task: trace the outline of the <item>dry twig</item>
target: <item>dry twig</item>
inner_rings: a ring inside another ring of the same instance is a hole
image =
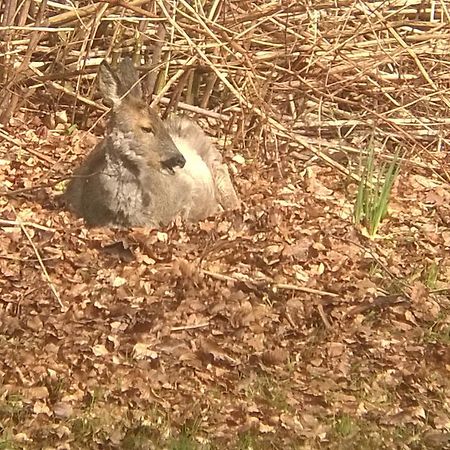
[[[51,280],[47,270],[44,264],[40,254],[25,226],[23,222],[18,218],[16,221],[32,247],[40,266],[43,274],[47,282],[52,293],[53,294],[62,310],[65,310],[66,308],[62,302],[60,297],[52,281]]]

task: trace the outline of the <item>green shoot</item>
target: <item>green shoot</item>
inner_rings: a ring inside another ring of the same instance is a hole
[[[355,223],[363,225],[371,238],[376,237],[380,224],[386,215],[393,185],[399,172],[400,167],[399,162],[399,151],[395,154],[393,159],[388,163],[383,163],[380,169],[376,171],[376,164],[374,140],[372,136],[368,146],[368,154],[361,171],[360,178],[354,211],[354,217]]]

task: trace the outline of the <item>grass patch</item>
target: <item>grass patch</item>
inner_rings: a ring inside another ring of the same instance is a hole
[[[336,421],[334,428],[336,434],[342,437],[347,438],[354,436],[358,432],[360,428],[356,423],[350,416],[346,415],[341,415]]]
[[[197,443],[191,435],[184,433],[186,432],[181,432],[179,436],[170,441],[169,440],[168,448],[171,450],[196,450],[201,448]],[[201,447],[203,450],[206,447]]]
[[[382,163],[381,167],[377,168],[374,140],[373,134],[367,147],[367,156],[364,161],[361,155],[360,170],[360,181],[354,208],[354,219],[356,224],[363,225],[369,237],[374,238],[377,234],[381,222],[386,215],[393,185],[398,175],[400,167],[399,162],[399,153],[397,152],[389,163]]]
[[[427,267],[424,274],[424,282],[427,287],[432,290],[437,288],[438,281],[439,275],[439,269],[440,271],[439,265],[434,261],[427,266]]]
[[[429,329],[425,330],[423,337],[424,342],[428,343],[437,344],[450,345],[450,328],[445,321],[447,319],[442,315]]]
[[[125,435],[121,443],[121,448],[124,450],[137,450],[145,448],[151,448],[148,444],[154,443],[159,438],[152,427],[145,425],[140,425],[128,430]]]
[[[286,387],[280,386],[279,382],[264,374],[256,377],[246,390],[246,394],[251,398],[262,401],[278,411],[285,411],[289,410],[289,405],[286,396]]]
[[[337,416],[332,424],[329,441],[333,444],[329,448],[336,449],[357,450],[363,449],[366,450],[377,450],[385,448],[386,437],[384,435],[384,430],[380,428],[375,424],[343,414],[344,415]]]
[[[139,425],[127,431],[125,436],[121,443],[121,447],[125,450],[136,450],[152,448],[165,448],[171,450],[195,450],[199,449],[206,450],[210,448],[209,446],[200,446],[195,439],[198,429],[195,423],[192,428],[185,425],[177,436],[172,436],[169,430],[168,432],[168,436],[163,436],[155,422],[155,426],[143,425]]]
[[[389,427],[380,426],[373,420],[371,421],[343,414],[336,417],[331,425],[332,427],[330,434],[327,437],[328,444],[317,448],[326,448],[332,450],[388,450],[400,448],[419,450],[442,449],[441,446],[436,447],[427,440],[425,435],[421,434],[415,425],[409,425]]]
[[[0,434],[0,450],[16,450],[17,448],[12,440],[4,430]],[[1,426],[0,424],[0,428],[1,430]]]
[[[284,441],[278,436],[263,435],[254,430],[250,430],[243,433],[240,433],[236,443],[233,443],[233,447],[229,446],[228,448],[233,448],[237,450],[279,450],[287,448],[282,442]],[[304,447],[300,441],[295,443],[291,441],[289,448],[294,450],[307,448],[311,449],[314,447]]]
[[[52,403],[55,403],[61,400],[61,398],[67,388],[67,380],[62,377],[53,378],[47,377],[45,381],[45,385],[49,393],[49,398]]]
[[[10,421],[14,424],[20,423],[25,413],[25,407],[21,396],[19,395],[13,394],[8,396],[0,402],[0,420],[5,422]],[[0,425],[4,425],[4,423],[0,423]]]

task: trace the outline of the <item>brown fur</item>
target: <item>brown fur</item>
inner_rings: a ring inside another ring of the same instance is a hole
[[[76,177],[69,184],[65,196],[71,208],[91,225],[156,226],[166,225],[177,216],[193,221],[200,220],[224,208],[238,206],[238,199],[233,187],[226,167],[222,162],[220,155],[200,128],[187,119],[175,119],[163,123],[156,113],[145,105],[136,72],[129,59],[124,59],[116,72],[103,62],[99,74],[99,86],[104,97],[112,106],[111,116],[104,139],[93,151],[75,173]],[[223,184],[223,172],[227,175]]]

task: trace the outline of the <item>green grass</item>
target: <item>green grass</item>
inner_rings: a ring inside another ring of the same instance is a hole
[[[52,403],[56,403],[56,402],[60,401],[67,388],[67,380],[62,377],[53,378],[47,377],[45,381],[45,385],[49,393],[49,398]]]
[[[354,436],[360,429],[356,422],[348,415],[341,415],[336,421],[334,426],[334,430],[336,434],[344,438],[348,438]]]
[[[237,450],[274,450],[282,449],[286,448],[281,444],[277,444],[277,438],[269,435],[262,435],[253,430],[251,430],[240,434],[237,441],[234,445],[234,447],[229,447],[230,449],[233,448]],[[303,448],[301,447],[291,446],[292,449]]]
[[[378,423],[379,417],[370,418],[347,412],[336,413],[336,416],[316,416],[317,421],[321,424],[319,436],[303,435],[294,430],[286,429],[280,423],[274,425],[271,432],[260,432],[257,426],[244,432],[230,431],[229,437],[224,441],[217,440],[213,430],[205,434],[203,419],[200,412],[196,414],[182,426],[175,426],[166,410],[157,408],[146,411],[107,402],[108,396],[95,393],[85,399],[84,408],[62,424],[70,430],[68,438],[73,448],[108,448],[112,445],[125,450],[157,449],[172,450],[218,450],[224,448],[231,450],[275,450],[287,448],[295,450],[311,449],[346,450],[373,450],[399,448],[403,445],[413,443],[412,448],[419,450],[432,449],[427,443],[421,443],[425,438],[421,429],[411,425],[397,426],[385,426]],[[291,383],[266,374],[258,373],[253,376],[241,394],[277,415],[287,412],[301,421],[301,411],[293,410],[287,401],[291,387]],[[395,392],[388,386],[384,386],[382,379],[378,379],[378,373],[371,372],[369,367],[355,363],[350,374],[352,391],[359,402],[377,406],[379,411],[390,410],[398,399]],[[20,396],[10,396],[0,406],[3,417],[21,419],[7,426],[0,415],[0,450],[18,450],[23,448],[21,442],[14,442],[14,436],[23,431],[28,433],[24,424],[34,420],[32,411],[24,407]],[[28,448],[52,448],[61,443],[59,437],[49,424],[45,425],[28,436],[33,439]],[[432,342],[450,340],[450,332],[443,317],[432,326],[424,338]],[[327,401],[335,403],[332,391]],[[435,400],[445,403],[444,392],[443,397]],[[376,381],[377,392],[371,388]],[[440,379],[435,383],[440,386]]]
[[[148,446],[155,440],[159,438],[155,435],[155,431],[152,427],[145,425],[139,425],[132,428],[127,431],[121,443],[121,448],[124,450],[136,450],[146,448],[152,448]]]
[[[450,328],[446,322],[446,314],[442,314],[429,329],[425,330],[423,337],[424,342],[436,344],[450,345]]]
[[[356,224],[363,225],[367,231],[369,237],[375,237],[382,221],[386,215],[393,185],[399,173],[400,166],[399,161],[399,153],[397,152],[391,162],[387,163],[382,163],[381,167],[377,167],[378,162],[376,158],[374,140],[373,134],[367,147],[367,156],[364,161],[361,156],[360,171],[360,181],[354,208],[354,219]]]
[[[24,414],[26,414],[25,407],[21,396],[12,394],[7,396],[4,399],[0,400],[0,425],[10,422],[14,424],[20,423]]]
[[[424,450],[433,447],[429,447],[424,443],[420,442],[421,436],[417,434],[417,431],[414,426],[398,426],[390,428],[386,428],[380,427],[375,421],[371,421],[361,418],[353,417],[343,414],[336,417],[332,424],[332,430],[328,439],[329,444],[322,447],[334,450],[339,450],[343,449],[348,450],[375,450],[403,448],[413,448],[416,450]],[[414,442],[414,446],[403,447]]]
[[[0,426],[0,450],[14,450],[17,448],[14,444],[11,437],[10,437],[6,431],[1,431],[1,424]]]
[[[169,442],[168,447],[171,450],[196,450],[202,448],[206,447],[200,447],[189,433],[187,434],[183,432],[180,435]]]
[[[439,276],[440,269],[439,264],[434,261],[433,260],[427,267],[425,271],[424,278],[424,282],[426,286],[430,289],[436,289]]]
[[[263,374],[264,375],[258,375],[247,388],[245,393],[250,398],[263,401],[268,405],[278,411],[285,411],[289,410],[289,405],[287,401],[287,393],[286,391],[287,387],[280,384],[278,380],[273,379],[267,375]]]

